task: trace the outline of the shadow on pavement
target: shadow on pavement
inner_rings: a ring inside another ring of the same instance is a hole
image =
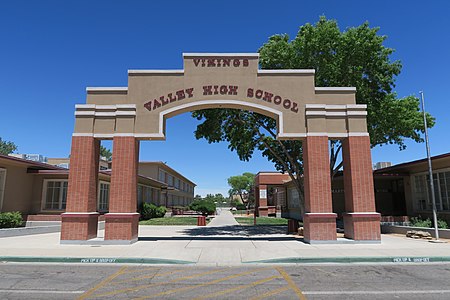
[[[286,234],[287,226],[283,225],[277,226],[249,226],[234,225],[230,226],[206,227],[188,228],[179,232],[186,235],[184,236],[162,237],[140,236],[139,241],[176,240],[227,240],[232,241],[247,240],[245,241],[254,240],[283,241],[290,241],[295,240],[301,242],[303,240]],[[281,236],[272,236],[274,235],[283,235]]]

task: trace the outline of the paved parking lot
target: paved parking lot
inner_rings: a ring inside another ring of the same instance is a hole
[[[418,264],[400,265],[396,264],[374,265],[266,265],[230,267],[168,266],[128,265],[124,266],[116,265],[46,264],[27,264],[5,263],[0,266],[0,299],[169,299],[362,299],[450,299],[450,291],[447,280],[450,276],[450,264]]]

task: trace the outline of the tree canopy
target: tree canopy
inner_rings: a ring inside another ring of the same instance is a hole
[[[100,155],[101,157],[105,157],[107,161],[110,161],[112,158],[112,152],[108,149],[105,147],[101,145],[100,148]]]
[[[233,176],[232,176],[228,178],[228,183],[231,188],[229,191],[230,196],[233,195],[239,195],[241,199],[242,203],[247,203],[248,197],[252,192],[253,186],[254,186],[254,182],[255,174],[247,172],[246,172],[241,175]]]
[[[0,139],[0,154],[7,155],[12,153],[17,150],[17,147],[13,142],[2,140],[1,136]]]
[[[260,57],[260,67],[264,69],[315,69],[315,85],[319,87],[356,87],[356,103],[367,104],[367,121],[372,147],[387,144],[397,144],[401,150],[406,148],[405,139],[411,139],[417,142],[423,142],[422,134],[424,125],[419,106],[419,99],[414,96],[399,98],[393,90],[396,78],[400,73],[402,66],[399,60],[392,61],[391,56],[395,49],[382,45],[388,37],[378,34],[379,28],[370,28],[368,23],[341,31],[336,21],[322,16],[316,24],[306,24],[301,26],[296,37],[291,40],[287,34],[274,35],[259,49]],[[212,109],[193,112],[193,116],[202,122],[197,127],[195,134],[197,139],[204,138],[210,143],[224,141],[229,143],[229,149],[236,152],[241,160],[249,160],[257,148],[274,164],[276,169],[283,172],[288,172],[299,193],[302,204],[303,186],[301,175],[303,171],[301,141],[282,141],[276,140],[277,129],[275,120],[253,112],[231,109]],[[337,162],[342,146],[339,141],[330,141],[330,172],[331,176],[342,167],[342,162]],[[434,126],[434,118],[427,114],[428,127]]]

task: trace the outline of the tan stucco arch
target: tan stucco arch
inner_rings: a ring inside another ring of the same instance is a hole
[[[95,211],[96,186],[99,140],[114,139],[113,166],[111,185],[110,212],[106,216],[106,240],[135,240],[137,236],[137,215],[135,206],[136,170],[140,140],[165,140],[165,122],[168,118],[189,111],[211,108],[233,108],[254,111],[273,118],[277,121],[278,139],[302,139],[304,147],[306,212],[304,216],[305,240],[310,241],[336,240],[335,229],[335,216],[332,212],[328,149],[328,139],[342,139],[344,144],[344,158],[346,177],[346,206],[349,212],[345,219],[347,236],[354,239],[379,240],[379,215],[375,213],[369,139],[366,121],[366,106],[356,104],[355,97],[356,89],[351,87],[314,87],[314,70],[259,70],[259,55],[254,53],[187,53],[183,55],[184,70],[128,70],[128,87],[95,87],[87,88],[86,104],[78,104],[75,108],[75,128],[73,133],[67,211],[63,216],[62,241],[93,238],[97,215]],[[78,231],[72,228],[85,228]]]

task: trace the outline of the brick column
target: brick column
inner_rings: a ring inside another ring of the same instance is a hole
[[[346,237],[356,240],[380,241],[380,214],[376,213],[373,180],[372,166],[369,136],[350,136],[343,141],[344,182],[345,194],[345,205],[347,213],[344,216],[344,231]]]
[[[138,229],[139,213],[137,213],[137,177],[139,150],[139,142],[133,137],[123,136],[121,137],[114,137],[113,146],[112,172],[110,190],[109,213],[105,215],[105,240],[114,240],[129,243],[137,241],[138,233]]]
[[[257,189],[257,196],[259,200],[258,203],[258,216],[263,216],[267,217],[268,216],[267,197],[267,185],[259,185]]]
[[[79,241],[91,239],[97,237],[97,226],[98,222],[97,203],[98,170],[99,164],[100,141],[88,136],[72,136],[69,177],[66,207],[66,212],[61,215],[62,224],[61,225],[61,241]]]
[[[336,214],[333,213],[332,206],[331,184],[330,173],[330,169],[328,145],[328,136],[309,136],[303,142],[304,176],[305,201],[304,228],[304,240],[309,243],[325,241],[332,241],[336,240]]]

